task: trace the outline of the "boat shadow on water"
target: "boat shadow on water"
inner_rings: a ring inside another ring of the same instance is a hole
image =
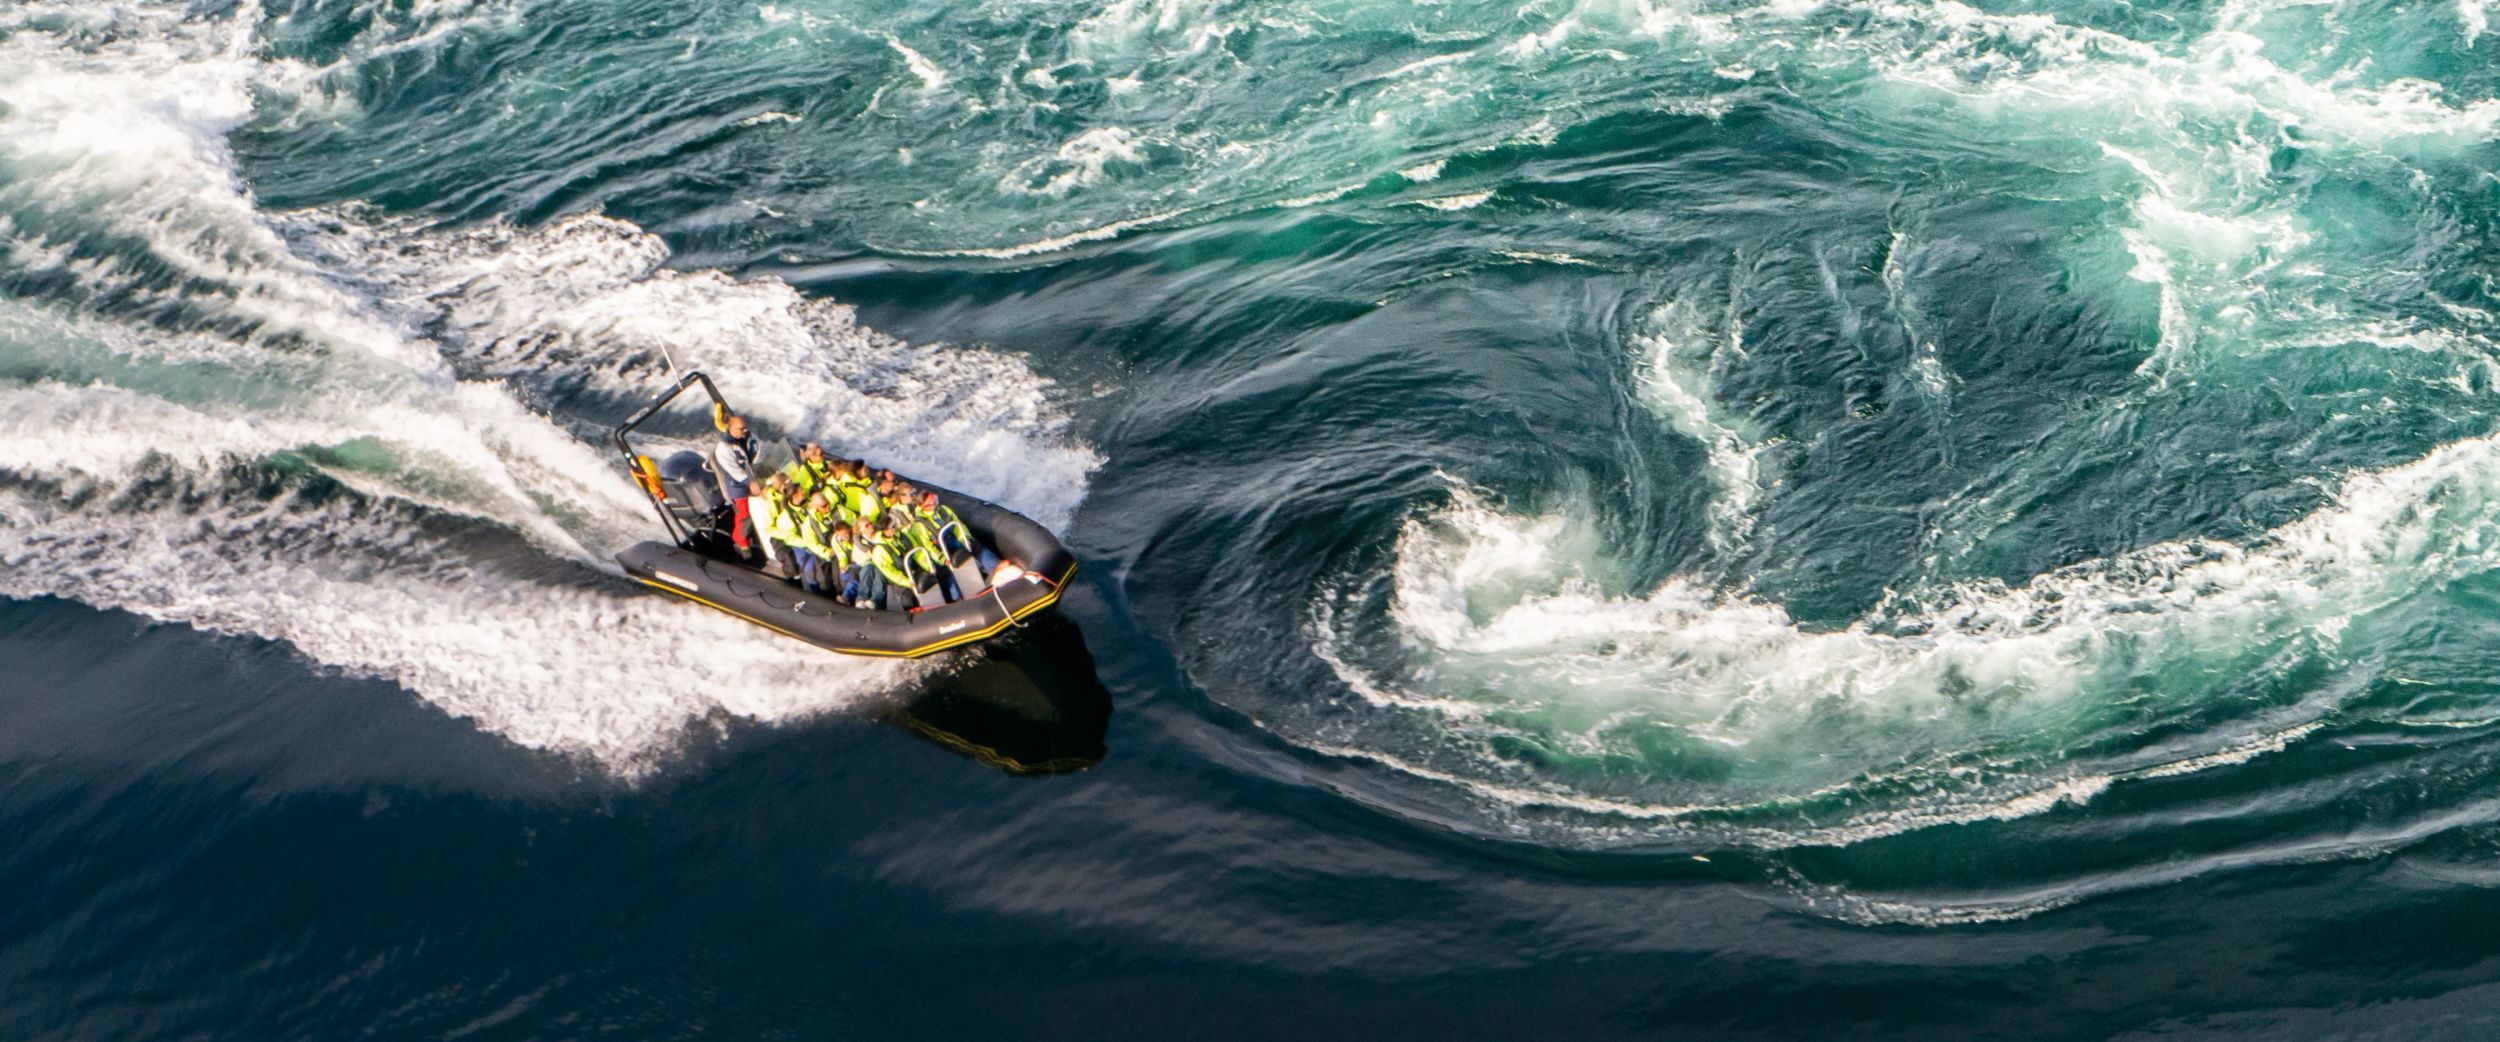
[[[1102,761],[1112,701],[1074,622],[1047,614],[1010,633],[958,654],[962,661],[928,682],[929,686],[887,711],[885,718],[928,741],[988,765],[1018,775],[1059,774],[1087,769]]]

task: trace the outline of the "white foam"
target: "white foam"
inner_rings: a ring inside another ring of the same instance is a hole
[[[1385,767],[1403,776],[1459,790],[1491,812],[1497,829],[1530,841],[1549,837],[1545,824],[1558,812],[1575,819],[1578,839],[1603,838],[1654,845],[1663,835],[1684,844],[1765,849],[1847,846],[1927,828],[2030,817],[2063,806],[2085,806],[2121,779],[2099,774],[2050,780],[1990,797],[1858,811],[1829,822],[1788,822],[1774,826],[1744,824],[1738,814],[1769,813],[1851,795],[1841,785],[1799,795],[1770,797],[1749,805],[1720,802],[1660,803],[1593,795],[1550,780],[1511,772],[1498,776],[1439,769],[1379,749],[1314,741],[1305,747],[1323,755]],[[1439,709],[1435,703],[1386,692],[1379,704],[1415,709]]]
[[[1533,31],[1525,33],[1503,50],[1505,54],[1515,59],[1532,58],[1558,50],[1566,39],[1580,26],[1577,18],[1565,18],[1540,31]]]
[[[1741,544],[1751,533],[1755,507],[1762,493],[1761,462],[1767,444],[1740,419],[1724,412],[1717,403],[1716,374],[1745,357],[1743,323],[1730,305],[1715,331],[1696,302],[1677,301],[1653,309],[1649,330],[1634,337],[1634,345],[1643,352],[1642,387],[1646,403],[1679,432],[1699,442],[1705,449],[1714,494],[1709,511],[1709,540],[1723,551]]]
[[[910,345],[860,327],[850,306],[805,297],[779,280],[734,280],[718,273],[669,271],[664,243],[626,222],[581,216],[533,230],[497,225],[441,233],[418,225],[345,221],[303,214],[279,218],[298,241],[404,322],[455,332],[442,347],[467,372],[526,382],[547,379],[547,370],[621,394],[639,393],[660,380],[660,358],[709,372],[742,411],[795,440],[822,440],[835,453],[866,457],[931,481],[1005,503],[1056,529],[1071,520],[1096,456],[1065,439],[1065,420],[1049,407],[1050,386],[1014,357],[973,349]]]
[[[0,40],[0,159],[13,175],[0,183],[0,207],[22,231],[11,239],[12,252],[41,254],[61,248],[34,231],[104,217],[115,234],[146,242],[152,259],[190,278],[227,287],[231,299],[223,305],[238,319],[270,332],[298,332],[344,349],[369,352],[394,365],[423,365],[427,360],[391,333],[364,320],[350,303],[303,274],[279,239],[258,219],[250,194],[235,175],[225,136],[253,114],[253,90],[267,67],[241,56],[245,31],[225,22],[170,23],[161,15],[114,28],[130,34],[109,44],[75,49],[40,31],[19,31]],[[125,280],[114,258],[84,258],[78,263],[100,283]],[[249,6],[232,17],[239,21],[258,16]],[[44,4],[18,15],[41,15]]]
[[[2500,800],[2478,799],[2423,817],[2368,825],[2347,831],[2266,839],[2247,847],[2159,861],[2030,888],[1975,896],[1932,895],[1913,900],[1864,895],[1839,886],[1813,883],[1790,870],[1787,887],[1812,910],[1862,924],[1960,925],[2017,920],[2095,897],[2174,884],[2210,874],[2261,867],[2381,858],[2439,835],[2485,827],[2500,818]]]
[[[1490,200],[1494,193],[1490,191],[1478,191],[1447,196],[1419,199],[1414,201],[1416,205],[1446,212],[1451,212],[1475,208]]]
[[[1908,368],[1915,385],[1932,406],[1948,409],[1961,382],[1944,362],[1938,344],[1923,328],[1924,309],[1921,299],[1923,285],[1913,281],[1903,262],[1904,255],[1912,249],[1912,239],[1908,233],[1896,229],[1887,246],[1880,278],[1885,290],[1888,309],[1898,322],[1911,345],[1912,355]]]
[[[1099,183],[1111,166],[1143,164],[1148,140],[1120,126],[1090,128],[1062,142],[1050,156],[1031,159],[1015,166],[998,182],[1001,194],[1062,197],[1079,188]]]
[[[1473,51],[1459,51],[1448,53],[1438,54],[1408,62],[1380,75],[1378,79],[1387,80],[1402,79],[1415,73],[1438,68],[1464,61],[1473,56]]]
[[[1494,250],[1497,255],[1524,262],[1572,266],[1591,267],[1597,266],[1593,262],[1569,253],[1508,249]]]
[[[2500,436],[2456,442],[2410,464],[2348,476],[2331,504],[2244,547],[2208,541],[2170,543],[2037,576],[2018,586],[1966,583],[1908,596],[1837,632],[1800,628],[1776,605],[1673,579],[1643,597],[1607,596],[1602,546],[1584,504],[1530,517],[1510,517],[1459,491],[1449,507],[1411,521],[1399,541],[1388,608],[1409,665],[1357,670],[1343,654],[1323,658],[1381,707],[1442,715],[1441,702],[1473,703],[1440,723],[1457,740],[1423,760],[1381,753],[1419,768],[1410,772],[1510,808],[1555,808],[1639,824],[1638,835],[1774,846],[1849,842],[1942,823],[2021,817],[2091,798],[2114,783],[2215,769],[2281,750],[2313,733],[2335,706],[2333,691],[2285,711],[2088,758],[1980,765],[1966,759],[2054,722],[2091,714],[2094,697],[2166,662],[2220,664],[2304,647],[2331,654],[2348,621],[2438,584],[2500,566]],[[1744,754],[1785,758],[1793,741],[1814,741],[1819,762],[1797,777],[1829,779],[1792,791],[1690,789],[1673,798],[1587,792],[1469,739],[1482,720],[1587,754],[1609,749],[1616,728],[1667,729]],[[1810,822],[1785,820],[1784,805],[1846,793],[1850,811]],[[1808,738],[1837,726],[1858,737],[1844,742]],[[1312,632],[1320,643],[1343,640],[1333,622]],[[1340,730],[1327,744],[1355,747]]]
[[[653,767],[692,722],[722,711],[761,720],[785,720],[835,708],[904,680],[913,671],[886,664],[839,663],[794,642],[759,638],[750,626],[667,599],[638,595],[613,584],[518,579],[466,561],[464,550],[431,533],[411,508],[365,497],[314,499],[292,490],[272,502],[219,489],[218,471],[140,469],[114,484],[87,485],[76,504],[16,486],[0,492],[1,594],[19,597],[52,594],[210,630],[282,639],[316,661],[356,674],[391,679],[446,711],[523,745],[587,756],[628,775]],[[127,436],[164,441],[169,428],[150,425]]]
[[[1359,184],[1349,184],[1286,199],[1276,204],[1279,208],[1290,209],[1306,207],[1336,200],[1359,190],[1363,186]]]
[[[1169,210],[1121,220],[1029,242],[999,247],[982,247],[934,251],[892,250],[907,255],[938,257],[977,257],[995,259],[1014,259],[1059,252],[1087,243],[1114,239],[1130,231],[1162,224],[1188,214],[1188,210]]]
[[[2249,737],[2215,752],[2164,763],[2136,772],[2132,777],[2155,778],[2189,774],[2218,767],[2242,764],[2261,756],[2281,752],[2293,744],[2322,729],[2325,725],[2318,721],[2309,721],[2283,730]]]
[[[901,42],[899,38],[889,34],[885,38],[890,47],[904,59],[908,68],[921,83],[923,90],[934,92],[943,89],[948,80],[946,72],[919,52]]]
[[[1069,36],[1072,55],[1097,63],[1139,59],[1139,51],[1161,41],[1172,41],[1170,49],[1180,55],[1197,55],[1244,27],[1240,23],[1221,17],[1222,0],[1113,0],[1079,22]]]

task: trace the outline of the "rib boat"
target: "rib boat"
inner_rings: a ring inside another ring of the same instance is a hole
[[[715,418],[730,408],[710,377],[691,370],[620,424],[612,436],[628,470],[659,516],[669,538],[638,543],[616,556],[626,573],[644,584],[827,650],[852,655],[916,658],[990,639],[1055,604],[1076,569],[1076,559],[1046,527],[996,504],[914,479],[910,483],[950,506],[976,541],[996,552],[1000,565],[986,573],[965,553],[949,562],[961,597],[936,604],[935,583],[921,591],[922,606],[903,611],[858,608],[827,594],[810,593],[769,565],[743,556],[730,532],[736,516],[705,453],[683,448],[658,458],[637,451],[630,437],[690,388],[699,387],[710,397]]]

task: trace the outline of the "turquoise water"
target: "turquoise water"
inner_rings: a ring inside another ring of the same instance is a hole
[[[44,667],[9,683],[0,814],[42,836],[0,869],[57,900],[0,927],[0,960],[43,982],[0,1021],[59,1038],[104,1015],[140,1034],[444,1032],[375,1013],[186,1001],[214,984],[183,968],[136,992],[115,974],[239,961],[283,995],[331,958],[376,951],[372,995],[442,995],[506,1035],[559,1036],[695,964],[696,991],[634,1009],[690,1033],[948,1035],[997,1025],[911,1015],[939,985],[903,968],[964,956],[1049,1036],[1136,1014],[1128,1033],[1707,1033],[2484,1037],[2499,718],[2486,668],[2499,641],[2500,40],[2483,5],[1816,2],[688,4],[272,1],[260,4],[19,4],[0,11],[0,576],[14,649]],[[763,426],[1003,502],[1062,531],[1085,563],[1063,633],[1031,654],[1090,662],[1115,703],[1099,766],[1070,777],[1008,779],[883,723],[962,682],[968,664],[842,661],[640,592],[609,560],[653,527],[599,439],[674,366],[703,367]],[[547,834],[567,872],[475,863],[485,900],[427,871],[376,872],[371,896],[437,912],[341,920],[330,900],[196,870],[231,829],[389,865],[410,847],[518,851]],[[126,958],[71,958],[52,924],[185,906],[218,892],[236,920],[112,929]],[[671,879],[716,918],[662,929],[617,917]],[[83,856],[66,836],[154,819],[165,841]],[[173,691],[219,751],[132,720]],[[1212,1028],[1196,1014],[1266,995],[1273,1017]],[[532,943],[557,915],[604,941]],[[448,956],[394,958],[449,921]],[[615,867],[638,833],[663,850]],[[810,972],[867,982],[817,995]]]

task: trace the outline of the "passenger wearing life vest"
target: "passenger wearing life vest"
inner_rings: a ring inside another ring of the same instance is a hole
[[[832,491],[822,490],[808,497],[807,521],[815,527],[828,552],[824,558],[835,567],[847,567],[847,543],[836,535],[848,535],[848,526],[843,522],[839,510],[833,504]]]
[[[887,512],[908,547],[907,569],[914,573],[916,579],[924,575],[935,575],[938,588],[947,601],[959,600],[961,595],[951,574],[942,566],[947,559],[940,545],[936,529],[911,508],[917,493],[911,484],[898,482],[895,487],[895,501]]]
[[[794,482],[785,478],[778,489],[781,505],[787,517],[786,525],[793,538],[784,541],[795,547],[804,545],[804,540],[797,537],[802,534],[809,504],[809,497],[800,491]]]
[[[895,484],[893,497],[890,501],[892,513],[901,520],[904,533],[914,546],[934,550],[936,545],[934,530],[923,526],[916,511],[909,508],[918,497],[917,489],[906,481]]]
[[[877,530],[871,553],[871,563],[883,582],[884,590],[883,602],[887,610],[906,611],[918,604],[913,577],[909,565],[913,548],[901,531],[900,516],[889,516],[883,526]]]
[[[832,578],[837,549],[831,540],[835,521],[828,499],[821,493],[806,497],[801,508],[793,511],[796,533],[796,554],[801,584],[811,592],[821,592],[836,583]]]
[[[995,571],[999,558],[994,552],[980,545],[953,509],[941,503],[936,492],[923,492],[914,508],[916,514],[936,535],[937,550],[943,560],[957,560],[956,555],[970,553],[979,558],[981,575],[987,576]]]
[[[876,472],[876,479],[873,490],[880,508],[879,523],[883,521],[883,510],[897,505],[897,479],[891,469],[881,469]]]
[[[912,482],[895,482],[895,494],[885,498],[885,517],[903,517],[903,535],[913,536],[913,546],[925,545],[918,532],[913,532],[913,525],[921,519],[913,510],[913,500],[920,500],[920,490],[915,490]]]
[[[840,485],[844,498],[843,509],[846,516],[855,526],[872,525],[877,521],[881,505],[863,461],[851,460],[848,475],[841,479]]]
[[[785,578],[797,578],[800,573],[795,551],[799,541],[796,509],[788,502],[789,488],[787,480],[777,473],[764,482],[758,493],[752,496],[750,509],[757,531],[763,538],[767,559],[781,564]]]
[[[798,457],[785,466],[782,470],[802,496],[811,496],[828,488],[834,472],[834,465],[827,460],[820,444],[810,443],[801,447]]]
[[[851,586],[854,607],[873,610],[881,607],[885,597],[886,580],[874,563],[877,541],[872,530],[866,524],[855,526],[851,538]]]
[[[958,551],[968,552],[973,548],[969,532],[952,509],[943,505],[935,491],[922,491],[913,507],[915,514],[935,535],[939,549],[950,553]]]
[[[857,566],[859,562],[852,525],[838,520],[832,522],[826,545],[831,553],[827,566],[828,571],[826,592],[835,596],[840,603],[856,606],[860,599]]]

